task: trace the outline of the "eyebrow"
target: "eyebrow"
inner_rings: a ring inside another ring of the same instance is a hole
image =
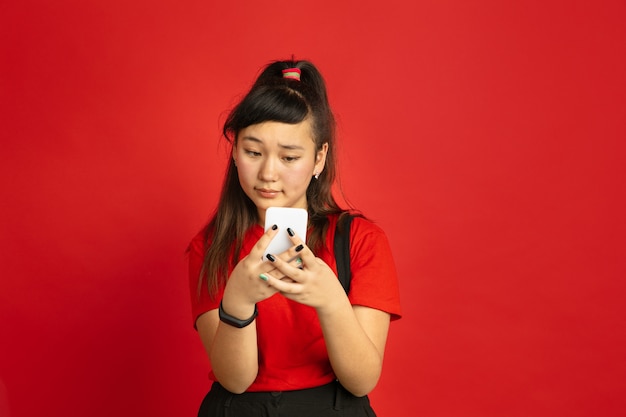
[[[278,146],[281,148],[289,150],[304,150],[304,147],[297,145],[289,145],[279,144]],[[254,142],[259,144],[263,144],[263,142],[261,139],[251,136],[246,136],[242,137],[242,140],[247,141]]]

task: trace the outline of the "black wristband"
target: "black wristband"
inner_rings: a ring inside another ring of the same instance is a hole
[[[237,328],[242,328],[247,326],[253,322],[257,316],[258,312],[256,304],[255,305],[254,311],[251,317],[245,320],[241,320],[230,315],[225,312],[222,306],[222,302],[220,302],[219,310],[219,317],[221,321],[227,324]]]

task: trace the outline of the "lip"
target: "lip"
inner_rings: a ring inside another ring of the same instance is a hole
[[[265,198],[273,198],[277,196],[280,192],[281,191],[270,189],[260,188],[256,188],[257,193],[261,196]]]

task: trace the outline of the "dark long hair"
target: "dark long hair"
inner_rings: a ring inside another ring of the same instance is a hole
[[[313,229],[306,242],[314,251],[322,246],[328,229],[328,214],[343,213],[332,194],[332,187],[337,175],[336,166],[335,120],[329,104],[324,79],[315,66],[307,61],[275,61],[266,66],[244,98],[230,112],[223,127],[223,135],[231,147],[236,146],[238,133],[246,127],[267,121],[297,124],[310,117],[317,152],[321,149],[324,143],[328,144],[325,167],[319,179],[311,181],[306,193],[308,202],[309,224]],[[238,261],[245,233],[253,225],[259,221],[256,207],[241,188],[236,167],[229,151],[229,161],[217,209],[205,229],[207,248],[199,282],[199,289],[205,279],[212,297],[226,283],[229,268]],[[301,72],[300,81],[283,77],[282,70],[297,67]]]

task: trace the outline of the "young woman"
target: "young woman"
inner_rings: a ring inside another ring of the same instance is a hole
[[[381,373],[389,322],[401,316],[395,267],[386,236],[379,227],[362,216],[355,214],[349,232],[351,281],[348,295],[339,281],[333,246],[338,220],[350,213],[340,208],[332,194],[332,186],[336,176],[335,123],[328,101],[324,80],[314,65],[306,61],[277,61],[266,66],[249,92],[231,112],[222,129],[233,148],[218,206],[208,225],[190,243],[190,283],[194,324],[209,357],[213,385],[200,407],[199,416],[374,416],[367,395],[375,386]],[[286,252],[263,256],[265,249],[280,230],[274,226],[264,233],[265,211],[272,206],[305,208],[310,216],[306,242],[288,228],[293,246]]]

